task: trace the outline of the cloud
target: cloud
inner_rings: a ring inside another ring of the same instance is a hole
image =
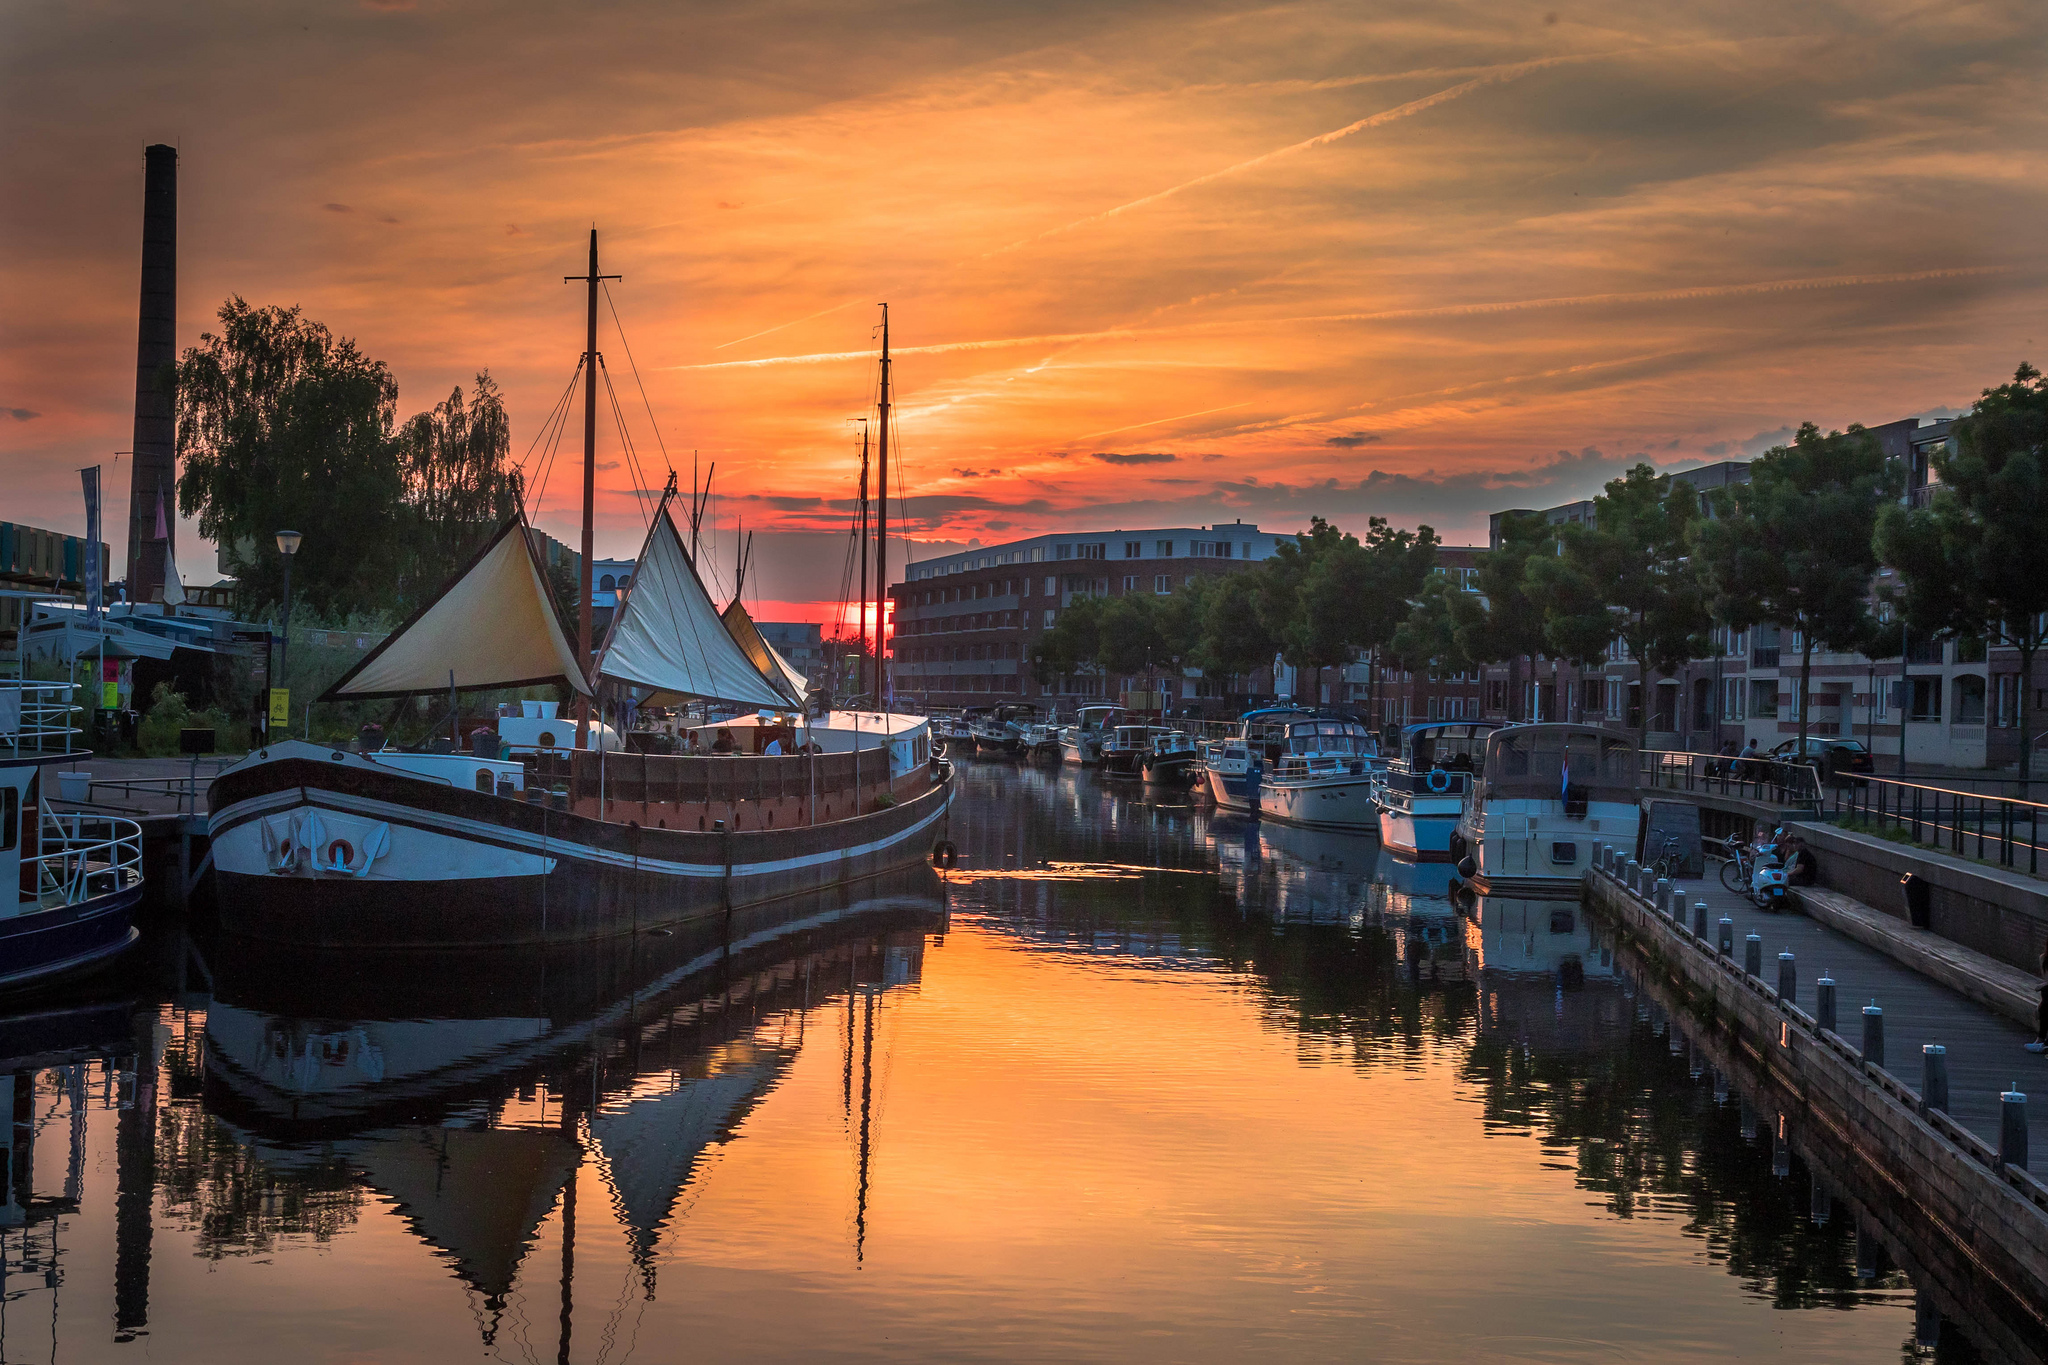
[[[602,461],[595,464],[595,469],[599,472],[609,472],[621,468],[621,462],[615,460],[607,462]]]
[[[18,407],[0,408],[0,413],[18,422],[26,422],[41,416],[40,412]]]
[[[515,223],[507,223],[505,226],[505,235],[515,237],[528,235],[524,229],[519,225]]]
[[[416,0],[360,0],[363,8],[375,12],[392,13],[412,11],[416,6]]]
[[[1175,454],[1162,452],[1147,452],[1125,453],[1097,452],[1092,458],[1107,464],[1118,466],[1135,466],[1174,463],[1179,458]]]
[[[1376,434],[1360,431],[1354,431],[1347,434],[1328,438],[1323,442],[1326,446],[1342,448],[1352,448],[1379,441],[1383,438]]]
[[[329,202],[322,205],[326,211],[344,214],[349,214],[355,211],[350,205],[334,202]]]

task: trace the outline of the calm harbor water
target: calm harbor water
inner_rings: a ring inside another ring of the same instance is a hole
[[[674,1360],[688,1358],[1601,1360],[1995,1358],[1952,1320],[1923,1348],[1927,1285],[1859,1221],[1854,1183],[1774,1124],[1767,1096],[1746,1095],[1637,979],[1627,956],[1572,902],[1452,903],[1441,870],[1395,865],[1368,839],[1262,826],[1076,775],[967,762],[953,827],[962,865],[743,920],[730,933],[654,937],[565,956],[394,962],[287,959],[170,933],[131,981],[0,1021],[0,1097],[11,1101],[0,1360]]]

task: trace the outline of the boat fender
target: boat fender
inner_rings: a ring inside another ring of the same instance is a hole
[[[938,868],[950,870],[957,865],[957,850],[953,842],[941,840],[933,846],[932,855],[933,865]]]
[[[1476,875],[1476,865],[1469,855],[1460,859],[1456,865],[1456,870],[1461,877],[1469,880]]]
[[[1454,829],[1448,836],[1447,843],[1447,851],[1454,862],[1464,856],[1466,846],[1466,842],[1461,833]]]
[[[1440,768],[1433,768],[1427,776],[1427,786],[1432,793],[1441,794],[1448,790],[1451,782],[1450,775],[1444,770]]]

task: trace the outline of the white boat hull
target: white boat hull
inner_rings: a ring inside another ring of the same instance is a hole
[[[1584,816],[1566,816],[1561,800],[1514,799],[1486,802],[1484,811],[1467,810],[1457,826],[1458,856],[1471,859],[1470,872],[1460,860],[1459,875],[1478,891],[1494,893],[1575,893],[1602,843],[1634,849],[1642,813],[1633,803],[1589,802]]]
[[[1260,791],[1260,816],[1300,825],[1323,828],[1378,831],[1377,807],[1373,797],[1373,775],[1366,773],[1328,779],[1300,781],[1265,780]]]

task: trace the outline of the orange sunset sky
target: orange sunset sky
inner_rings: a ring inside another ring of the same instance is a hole
[[[504,387],[523,454],[581,351],[583,238],[593,223],[668,456],[718,462],[722,559],[738,521],[759,532],[749,587],[772,616],[838,596],[860,416],[873,401],[875,304],[893,306],[906,530],[919,542],[995,541],[1044,530],[1246,521],[1290,531],[1317,513],[1360,528],[1370,513],[1479,542],[1488,511],[1582,497],[1638,458],[1670,467],[1761,451],[1803,419],[1832,426],[1954,411],[2039,350],[2048,187],[2039,3],[1165,3],[782,0],[561,7],[392,0],[157,6],[40,1],[0,9],[0,97],[7,133],[0,211],[0,458],[8,519],[79,532],[78,466],[109,464],[121,523],[131,419],[143,145],[181,147],[180,347],[193,344],[227,295],[303,308],[393,368],[405,417],[487,368]],[[644,525],[616,439],[600,424],[599,553],[633,554]],[[650,481],[662,461],[615,333],[600,333]],[[573,544],[574,427],[537,521]],[[187,525],[179,548],[188,581],[212,582],[212,555]]]

